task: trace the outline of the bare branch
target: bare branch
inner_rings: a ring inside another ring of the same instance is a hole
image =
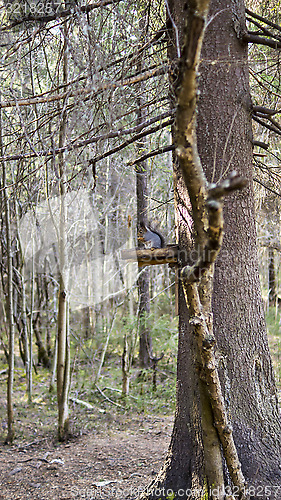
[[[222,203],[225,196],[236,190],[242,189],[248,185],[248,180],[242,177],[239,177],[235,171],[230,174],[228,178],[217,184],[209,184],[207,204],[209,215],[209,223],[207,243],[197,261],[193,266],[185,266],[182,270],[181,275],[186,284],[199,281],[202,277],[210,268],[210,267],[215,261],[222,245],[223,233],[223,224]]]
[[[279,135],[281,135],[281,127],[276,125],[270,125],[265,122],[264,121],[259,119],[258,117],[254,115],[253,118],[255,121],[269,130]]]
[[[281,198],[281,194],[264,183],[259,179],[257,178],[253,178],[253,181],[259,184],[265,188],[265,189],[269,191],[275,195],[279,198]]]
[[[281,112],[281,110],[274,110],[267,108],[263,106],[253,106],[253,112],[256,113],[261,113],[265,115],[269,115],[272,116]]]
[[[69,152],[79,148],[105,140],[131,134],[165,118],[171,115],[172,111],[169,111],[140,124],[134,127],[127,129],[120,129],[116,131],[86,139],[84,141],[72,142],[67,144],[63,147],[30,153],[22,153],[14,155],[0,157],[0,161],[23,160],[33,158],[39,158],[58,155],[64,152]],[[173,123],[174,119],[172,119],[150,130],[146,131],[142,134],[138,135],[126,142],[107,153],[98,157],[91,159],[91,162],[96,162],[124,148],[129,144],[134,142],[142,136],[148,135],[157,131]]]
[[[1,28],[0,31],[6,31],[20,25],[25,22],[38,22],[47,23],[54,20],[61,18],[65,18],[77,14],[84,13],[88,13],[97,8],[104,7],[108,5],[120,3],[123,0],[102,0],[102,1],[84,6],[75,6],[75,11],[74,8],[63,10],[57,10],[57,12],[51,15],[35,16],[31,14],[24,16],[20,19],[12,22],[8,25]]]
[[[258,35],[247,33],[242,36],[244,41],[250,43],[259,44],[263,45],[268,46],[275,49],[281,48],[281,43],[280,41],[276,41],[272,39],[268,39]]]
[[[266,150],[269,148],[269,144],[259,141],[253,141],[253,144],[254,146],[262,148]]]
[[[167,73],[169,69],[169,65],[163,65],[152,70],[120,80],[116,82],[103,82],[99,84],[93,89],[93,87],[89,87],[75,91],[75,92],[68,91],[61,94],[56,94],[52,96],[40,97],[33,97],[29,99],[22,99],[10,101],[4,101],[0,103],[0,107],[3,108],[21,106],[27,106],[42,103],[47,103],[66,99],[67,98],[82,96],[81,97],[88,95],[94,97],[99,93],[108,90],[113,90],[117,88],[130,85],[141,82],[154,77],[162,75]]]
[[[257,22],[252,19],[247,18],[247,20],[253,24],[261,30],[264,34],[265,35],[269,37],[274,38],[280,41],[281,41],[281,37],[278,35],[277,35],[263,27],[260,23]]]
[[[280,98],[281,98],[281,94],[275,92],[270,88],[263,83],[260,79],[258,79],[254,72],[250,69],[249,68],[249,72],[251,76],[255,79],[260,86],[269,92],[274,96]]]
[[[281,32],[281,26],[253,12],[246,8],[245,11],[245,12],[253,18],[258,20],[276,29],[276,30]]]
[[[120,151],[125,148],[129,145],[135,142],[164,128],[173,124],[174,118],[165,122],[160,123],[159,125],[151,129],[146,130],[142,133],[135,136],[112,149],[98,156],[95,157],[90,161],[95,163],[115,153]],[[160,154],[158,149],[157,153],[153,154],[150,153],[141,157],[134,161],[129,163],[129,165],[133,165],[146,159],[157,154]]]
[[[128,165],[131,166],[132,166],[149,158],[162,154],[166,152],[173,151],[175,148],[174,144],[169,146],[167,146],[160,148],[138,158],[132,162],[129,162]]]

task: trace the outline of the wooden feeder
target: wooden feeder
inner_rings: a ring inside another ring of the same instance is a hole
[[[139,248],[122,250],[121,253],[121,259],[124,260],[138,262],[138,266],[141,267],[153,265],[165,264],[167,263],[171,267],[177,266],[178,262],[178,245],[169,245],[163,248],[157,249],[137,249]]]

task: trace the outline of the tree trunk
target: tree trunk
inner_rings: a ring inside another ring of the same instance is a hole
[[[7,284],[6,297],[7,319],[9,331],[9,342],[8,365],[7,396],[7,419],[8,433],[6,439],[6,443],[12,443],[14,438],[14,420],[13,397],[14,369],[14,342],[15,334],[13,294],[13,257],[11,237],[10,203],[7,187],[7,174],[5,161],[2,161],[2,175],[1,192],[3,189],[3,204],[5,216],[6,241],[7,263]],[[3,157],[3,142],[2,119],[2,114],[0,109],[0,153]]]
[[[34,236],[32,233],[32,266],[30,280],[31,298],[30,306],[29,329],[29,361],[28,384],[28,401],[31,405],[32,401],[33,391],[33,382],[32,378],[33,370],[32,372],[33,364],[33,319],[34,307],[35,285],[35,275],[34,270],[35,272],[34,263]]]
[[[139,306],[138,310],[139,318],[138,326],[139,334],[139,363],[141,368],[146,368],[150,366],[152,353],[152,341],[150,333],[149,324],[150,303],[149,282],[149,267],[142,270],[140,275],[138,279],[139,301]]]
[[[58,313],[57,359],[57,389],[58,411],[58,437],[60,441],[67,439],[69,432],[68,398],[70,379],[70,357],[68,313],[68,279],[67,246],[67,235],[66,230],[67,210],[65,196],[66,190],[65,186],[66,182],[64,153],[59,154],[59,167],[60,205],[59,238],[58,247],[59,245],[59,263],[60,267]],[[59,147],[61,148],[65,145],[67,116],[66,111],[66,102],[64,102],[62,111],[59,135]],[[64,30],[63,63],[63,80],[66,84],[68,80],[67,50],[68,29],[66,24]]]
[[[21,313],[22,329],[22,333],[21,337],[22,341],[24,358],[24,363],[26,374],[26,378],[27,394],[29,394],[29,390],[30,384],[29,385],[30,375],[30,371],[32,371],[32,365],[30,361],[29,341],[27,321],[27,308],[26,293],[24,259],[24,254],[19,233],[19,211],[18,202],[19,201],[15,200],[15,207],[16,223],[17,237],[19,244],[19,256],[20,262],[19,266],[20,270],[19,276],[19,280],[21,292]]]
[[[235,443],[252,498],[276,498],[281,479],[280,464],[280,419],[276,392],[266,334],[258,273],[252,180],[251,105],[248,80],[247,47],[237,39],[244,28],[244,6],[242,0],[212,0],[209,22],[203,45],[199,82],[200,98],[197,129],[199,153],[209,182],[224,178],[228,171],[236,169],[250,181],[250,187],[242,193],[230,196],[224,205],[225,233],[223,246],[216,265],[213,300],[214,330],[218,343],[217,358],[229,418],[233,426]],[[197,374],[196,351],[195,341],[189,330],[189,316],[180,285],[179,296],[179,337],[177,383],[177,405],[173,433],[165,463],[157,478],[150,486],[149,493],[142,495],[142,499],[171,498],[175,500],[188,499],[216,498],[214,493],[206,492],[204,481],[206,466],[204,452],[204,427],[202,423],[203,409],[200,400],[202,392]],[[175,184],[177,232],[182,260],[188,255],[190,227],[189,204],[185,187],[175,163]],[[181,38],[185,7],[185,2],[170,1],[171,32],[175,22],[179,32],[174,38],[174,46],[177,52]],[[225,479],[235,493],[227,473]]]
[[[256,496],[258,492],[257,484],[262,488],[280,484],[281,475],[280,464],[280,417],[268,343],[259,280],[256,241],[254,203],[252,184],[252,149],[251,104],[248,77],[248,60],[247,47],[238,38],[245,28],[243,1],[229,1],[213,0],[211,4],[210,18],[214,16],[205,35],[200,70],[200,94],[198,126],[198,140],[199,152],[209,181],[218,180],[228,171],[235,169],[250,181],[249,188],[227,199],[224,208],[225,232],[222,249],[216,264],[213,303],[215,335],[218,341],[218,358],[223,386],[243,471],[249,484],[254,486]],[[274,498],[274,490],[268,495],[262,490],[264,497]]]
[[[138,282],[138,287],[139,301],[138,316],[139,322],[138,326],[139,330],[139,363],[141,368],[146,368],[150,366],[152,353],[152,341],[148,321],[148,317],[150,313],[150,292],[149,288],[150,278],[150,273],[149,266],[142,270]],[[138,230],[142,221],[147,224],[148,198],[147,173],[147,160],[143,160],[136,165],[136,182],[137,204],[137,218]],[[145,119],[145,114],[143,110],[144,99],[143,96],[145,91],[144,84],[140,83],[138,86],[137,107],[138,105],[137,118],[137,124],[141,124]],[[141,45],[145,36],[146,12],[141,3],[139,26],[141,34]],[[146,137],[136,143],[137,151],[137,155],[141,157],[147,146]],[[140,73],[143,71],[143,53],[138,57],[137,68],[137,72]]]

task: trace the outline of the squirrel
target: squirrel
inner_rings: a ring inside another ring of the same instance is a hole
[[[142,221],[140,223],[140,227],[138,233],[138,241],[142,243],[146,248],[155,249],[162,248],[165,246],[165,242],[164,238],[161,233],[153,229]]]

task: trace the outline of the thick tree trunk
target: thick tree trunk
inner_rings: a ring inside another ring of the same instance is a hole
[[[198,117],[198,144],[200,156],[209,181],[218,181],[234,169],[250,180],[250,187],[243,192],[230,196],[225,203],[225,233],[223,246],[215,269],[215,287],[213,297],[214,332],[218,342],[217,356],[228,414],[234,431],[234,438],[243,472],[248,483],[251,499],[269,499],[278,498],[281,481],[280,460],[280,417],[267,340],[258,274],[252,181],[251,105],[248,80],[247,48],[238,39],[244,28],[243,2],[239,0],[213,0],[203,47],[199,84],[200,92],[200,103]],[[206,467],[203,448],[202,415],[199,381],[196,371],[196,347],[188,326],[189,318],[181,288],[179,294],[179,339],[177,385],[177,406],[174,426],[171,442],[164,466],[150,488],[149,493],[140,497],[146,499],[173,498],[174,500],[212,498],[206,493],[204,482]],[[183,259],[187,255],[190,226],[189,206],[185,187],[175,164],[175,188],[178,241]],[[178,36],[173,38],[181,41],[182,21],[185,16],[185,2],[170,1],[171,17],[178,27]],[[231,484],[227,473],[224,482]]]
[[[258,272],[254,204],[252,185],[252,152],[251,105],[248,78],[248,59],[247,48],[238,38],[244,28],[244,6],[242,1],[227,0],[212,0],[210,15],[211,22],[205,36],[200,69],[200,96],[198,120],[198,139],[199,153],[209,181],[216,181],[224,176],[226,172],[235,169],[250,181],[249,189],[228,198],[224,208],[225,234],[222,249],[216,264],[213,303],[215,335],[218,341],[218,358],[229,414],[234,430],[234,435],[243,470],[249,484],[254,486],[257,497],[260,490],[263,494],[262,498],[274,498],[274,493],[266,495],[265,486],[280,485],[281,476],[280,461],[280,418],[267,338]]]

